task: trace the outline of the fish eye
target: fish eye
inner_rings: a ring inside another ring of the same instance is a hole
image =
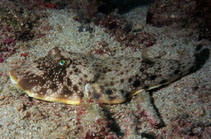
[[[59,64],[62,66],[65,65],[66,61],[64,60],[60,60]]]

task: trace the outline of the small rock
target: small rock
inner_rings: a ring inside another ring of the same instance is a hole
[[[143,30],[144,27],[140,24],[136,24],[133,28],[132,30],[133,32],[137,32]]]

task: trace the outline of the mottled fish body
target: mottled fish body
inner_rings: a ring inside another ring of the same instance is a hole
[[[99,102],[110,104],[121,103],[127,100],[127,98],[142,91],[147,91],[170,83],[200,68],[205,62],[203,55],[209,55],[208,49],[197,48],[193,57],[188,57],[184,58],[179,61],[175,60],[153,59],[131,58],[121,57],[115,58],[117,57],[103,59],[99,59],[95,57],[77,53],[70,52],[66,52],[60,48],[55,47],[47,53],[49,54],[44,57],[42,57],[17,69],[9,71],[11,82],[20,88],[30,96],[38,99],[55,102],[59,102],[76,105],[81,103],[84,97],[90,97]]]

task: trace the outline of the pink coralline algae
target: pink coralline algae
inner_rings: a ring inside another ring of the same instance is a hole
[[[14,46],[16,43],[16,41],[14,39],[10,38],[6,38],[4,42],[5,42],[6,45],[10,45],[10,44]]]
[[[0,63],[3,63],[4,61],[0,56]]]

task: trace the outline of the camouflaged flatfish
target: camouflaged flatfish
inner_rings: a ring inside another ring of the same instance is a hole
[[[70,52],[66,52],[60,48],[56,47],[49,51],[47,56],[38,59],[30,63],[28,63],[17,69],[12,70],[9,72],[11,81],[25,92],[31,97],[43,100],[77,105],[81,103],[84,97],[88,96],[99,102],[110,104],[121,103],[127,100],[127,98],[138,93],[138,92],[150,90],[172,82],[191,72],[195,71],[203,65],[205,61],[202,55],[209,55],[209,50],[198,47],[197,48],[193,57],[188,57],[184,58],[179,61],[175,60],[136,58],[126,57],[99,59],[95,57],[77,53]]]

